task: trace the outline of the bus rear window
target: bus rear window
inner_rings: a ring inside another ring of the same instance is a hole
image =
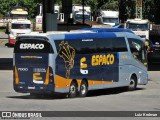
[[[30,29],[30,24],[12,24],[12,29]]]
[[[48,41],[47,42],[45,38],[18,38],[16,44],[15,42],[14,53],[53,53],[53,49],[50,43]]]

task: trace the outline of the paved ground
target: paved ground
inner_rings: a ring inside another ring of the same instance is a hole
[[[13,75],[11,70],[5,70],[1,71],[0,72],[0,83],[1,81],[0,88],[0,110],[3,111],[160,111],[160,72],[158,71],[150,71],[149,74],[149,78],[150,80],[148,85],[146,86],[138,86],[137,90],[132,92],[128,92],[121,89],[110,89],[93,91],[89,93],[88,97],[82,98],[69,99],[65,98],[61,98],[53,96],[49,96],[40,98],[33,98],[29,96],[29,94],[16,93],[13,89],[12,81],[12,77]]]
[[[3,32],[0,32],[0,47],[5,47],[5,45],[8,41],[8,35]]]
[[[29,94],[16,93],[13,89],[13,75],[12,70],[5,70],[8,68],[12,69],[12,66],[13,48],[0,47],[0,111],[160,111],[160,64],[156,64],[152,65],[149,66],[149,84],[145,86],[138,86],[138,90],[131,92],[127,92],[121,89],[110,89],[93,91],[89,93],[88,97],[71,99],[63,98],[52,96],[48,96],[41,98],[33,98],[29,96]],[[120,118],[122,117],[114,118],[102,118],[104,117],[98,118],[87,118],[70,118],[62,117],[60,118],[58,117],[53,119],[56,120],[71,120],[79,120],[83,119],[92,120],[98,120],[96,119],[103,120],[129,120],[157,120],[160,118],[132,118]],[[45,119],[52,119],[54,118],[42,118]],[[38,117],[37,120],[39,119]]]
[[[5,32],[0,32],[0,39],[7,39],[8,38],[8,34],[3,33]]]

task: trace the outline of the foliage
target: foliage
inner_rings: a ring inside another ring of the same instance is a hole
[[[4,16],[10,11],[12,7],[18,5],[19,6],[23,6],[21,7],[27,8],[27,9],[29,13],[29,17],[31,18],[35,17],[36,13],[36,7],[38,2],[43,0],[0,0],[0,7],[1,5],[0,14],[2,14]]]
[[[136,14],[135,16],[135,8],[136,4],[135,6],[135,0],[119,0],[118,2],[119,8],[120,16],[119,16],[121,21],[124,22],[129,18],[135,18]]]
[[[136,0],[84,0],[84,3],[86,5],[91,7],[93,17],[94,16],[96,16],[96,12],[101,9],[114,10],[119,10],[120,14],[120,18],[122,21],[122,22],[129,18],[135,18],[135,12]],[[19,5],[28,9],[30,19],[31,18],[35,18],[36,14],[36,9],[37,3],[42,3],[43,0],[0,0],[0,12],[1,16],[7,14],[7,13],[11,8],[12,7],[16,5]],[[160,23],[159,10],[160,12],[160,0],[143,0],[143,18],[148,19],[156,23]],[[83,0],[72,0],[72,3],[75,4],[82,4],[82,2]],[[62,8],[62,0],[55,0],[57,4],[58,3]]]

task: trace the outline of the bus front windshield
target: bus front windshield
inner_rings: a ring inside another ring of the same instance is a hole
[[[136,30],[144,30],[144,31],[149,29],[148,24],[140,24],[132,23],[128,23],[127,26],[127,28],[135,31]]]
[[[111,18],[101,17],[103,18],[103,22],[106,23],[118,23],[118,18]]]
[[[24,19],[28,18],[28,15],[26,14],[11,14],[11,18],[14,19]]]
[[[83,14],[76,14],[75,19],[78,21],[82,21],[83,19]],[[90,15],[88,14],[89,15],[84,14],[84,17],[85,21],[89,21],[90,19]]]
[[[16,23],[12,24],[12,29],[30,29],[30,24],[14,24]]]

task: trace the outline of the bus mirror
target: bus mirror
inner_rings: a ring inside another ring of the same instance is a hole
[[[150,42],[146,40],[144,43],[145,47],[147,51],[151,49],[150,44]]]
[[[147,41],[144,42],[144,43],[146,47],[149,46],[149,42]]]
[[[126,24],[125,22],[124,27],[125,28],[127,29],[127,24],[126,26],[127,22]]]

